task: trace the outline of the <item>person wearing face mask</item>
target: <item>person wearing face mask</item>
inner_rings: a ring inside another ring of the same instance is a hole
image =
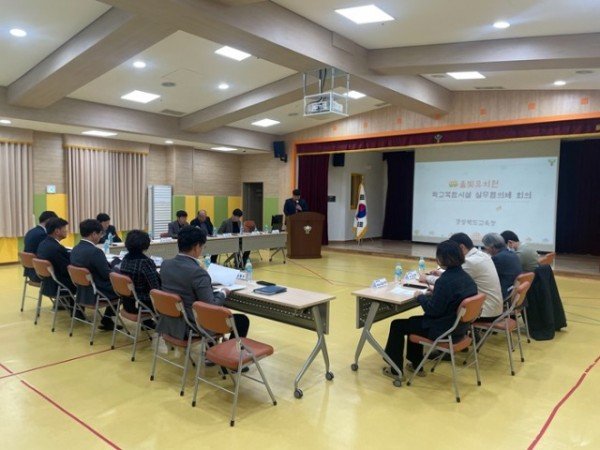
[[[539,256],[536,250],[520,242],[518,236],[513,231],[507,230],[500,234],[506,242],[508,249],[516,253],[521,263],[522,269],[525,272],[533,272],[539,265],[539,261],[538,263]]]
[[[424,311],[424,315],[414,316],[407,319],[399,319],[392,321],[386,346],[385,352],[399,368],[403,368],[405,340],[408,340],[406,345],[407,371],[413,371],[418,366],[423,358],[423,347],[419,344],[414,343],[407,339],[410,334],[418,334],[434,340],[451,328],[455,321],[458,307],[463,300],[478,293],[477,287],[474,281],[461,267],[465,260],[464,254],[456,242],[448,240],[437,245],[436,256],[438,264],[445,270],[437,280],[434,290],[424,294],[419,291],[415,291],[415,296]],[[467,323],[460,323],[455,330],[452,335],[456,342],[466,334],[468,327]],[[387,376],[394,378],[398,375],[392,367],[384,367],[383,373]],[[421,369],[418,376],[425,376],[425,372]]]

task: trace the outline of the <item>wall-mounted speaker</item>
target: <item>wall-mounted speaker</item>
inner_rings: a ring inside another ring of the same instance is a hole
[[[284,162],[287,162],[287,155],[285,145],[285,141],[274,141],[273,144],[274,157],[279,159]]]
[[[344,167],[345,163],[345,153],[334,153],[333,156],[332,161],[332,165],[335,167]]]

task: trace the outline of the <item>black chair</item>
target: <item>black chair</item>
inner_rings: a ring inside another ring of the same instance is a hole
[[[283,215],[279,214],[281,215],[272,215],[271,225],[271,229],[280,231],[282,230],[283,222]]]

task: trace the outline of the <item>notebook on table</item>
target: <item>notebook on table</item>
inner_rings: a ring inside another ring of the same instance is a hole
[[[266,286],[259,288],[254,289],[253,292],[256,293],[264,295],[274,295],[280,293],[286,292],[287,290],[288,289],[282,286],[272,285],[274,286]]]

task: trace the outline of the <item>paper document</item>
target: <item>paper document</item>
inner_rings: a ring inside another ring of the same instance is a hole
[[[396,287],[390,291],[392,294],[412,297],[413,296],[415,291],[411,289],[406,289],[399,286]]]
[[[240,271],[235,269],[228,268],[217,264],[212,263],[207,270],[210,276],[213,283],[217,283],[222,285],[228,288],[236,283],[237,278]]]

